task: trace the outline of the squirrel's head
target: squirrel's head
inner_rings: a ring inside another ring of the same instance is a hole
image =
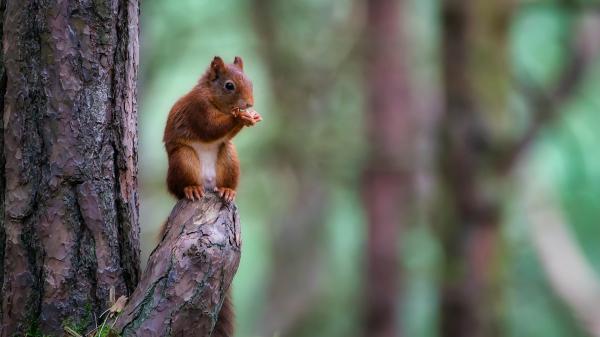
[[[201,85],[208,89],[211,103],[224,113],[231,113],[236,110],[243,110],[252,107],[254,103],[253,96],[253,84],[243,72],[243,62],[241,57],[236,56],[232,64],[225,64],[220,56],[215,56],[209,68],[201,79]]]

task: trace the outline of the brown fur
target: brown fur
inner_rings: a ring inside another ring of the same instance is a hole
[[[168,159],[169,165],[167,177],[167,185],[170,191],[179,198],[184,198],[183,189],[188,186],[199,185],[200,177],[198,168],[200,164],[199,160],[194,150],[188,146],[184,145],[181,145],[174,148],[174,150],[169,154]]]
[[[207,143],[222,139],[223,141],[219,148],[216,171],[217,188],[229,188],[235,191],[239,178],[239,163],[234,145],[229,141],[245,126],[252,125],[261,119],[259,115],[254,121],[249,120],[247,115],[245,120],[238,110],[251,107],[253,103],[252,83],[243,72],[243,62],[240,57],[236,57],[233,64],[226,65],[220,57],[215,57],[210,66],[192,90],[177,101],[170,111],[164,135],[164,141],[169,159],[169,166],[167,178],[167,185],[170,192],[179,198],[185,197],[184,189],[189,186],[203,186],[199,172],[200,161],[194,150],[189,146],[194,142],[202,142]],[[226,82],[232,82],[235,86],[235,90],[231,92],[225,89]]]
[[[217,170],[217,186],[227,187],[234,190],[237,188],[239,173],[239,162],[236,151],[235,146],[230,142],[226,142],[221,148],[218,155],[217,160],[222,165],[218,165]]]
[[[243,74],[243,60],[237,56],[232,64],[225,64],[220,57],[215,57],[207,70],[194,88],[175,103],[169,114],[163,140],[168,156],[167,186],[169,191],[178,198],[199,198],[203,190],[203,183],[200,172],[201,162],[192,145],[198,142],[208,144],[219,140],[215,171],[216,186],[221,197],[228,201],[233,200],[238,183],[240,171],[236,149],[231,140],[244,126],[251,126],[261,120],[260,115],[248,113],[245,109],[253,106],[252,82]],[[229,292],[228,292],[219,315],[216,327],[213,333],[214,337],[233,337],[233,309]],[[227,81],[234,85],[235,90],[227,89]]]

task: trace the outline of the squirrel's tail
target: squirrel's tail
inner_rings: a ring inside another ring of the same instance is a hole
[[[231,298],[231,289],[229,289],[225,297],[221,310],[220,310],[216,325],[211,336],[212,337],[233,337],[234,333],[234,315],[233,304]]]

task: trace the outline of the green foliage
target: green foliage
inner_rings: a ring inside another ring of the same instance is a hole
[[[39,321],[38,323],[37,319],[32,319],[28,324],[28,328],[26,332],[25,333],[25,337],[52,337],[51,335],[47,335],[42,332],[39,326]],[[15,336],[13,337],[17,337],[19,336]]]
[[[67,318],[63,323],[63,327],[67,327],[80,334],[85,334],[87,329],[94,323],[94,320],[91,303],[86,303],[84,307],[85,313],[83,317],[79,319]]]
[[[343,24],[352,11],[352,1],[280,1],[274,7],[285,62],[276,71],[297,70],[298,78],[290,76],[284,83],[275,83],[262,50],[262,37],[256,34],[253,8],[250,1],[142,1],[142,39],[140,83],[140,168],[142,244],[144,258],[154,248],[156,231],[175,202],[166,194],[164,181],[167,165],[161,138],[167,114],[172,104],[192,86],[215,54],[230,60],[236,55],[244,57],[246,70],[254,82],[256,107],[265,121],[254,129],[242,132],[235,140],[240,156],[243,174],[237,202],[240,209],[244,244],[241,264],[233,285],[239,336],[258,336],[271,290],[268,283],[276,255],[273,246],[280,219],[298,188],[289,153],[294,153],[308,163],[309,169],[323,175],[328,205],[318,239],[319,265],[316,275],[319,301],[295,323],[292,332],[282,331],[279,335],[288,337],[317,336],[354,336],[360,325],[366,226],[359,193],[361,172],[366,155],[365,120],[369,112],[363,110],[366,90],[360,60],[351,52],[359,32],[341,34],[332,27]],[[600,146],[599,82],[600,69],[597,64],[578,94],[561,109],[565,116],[545,130],[530,152],[520,180],[514,185],[506,210],[503,231],[506,241],[505,336],[551,337],[584,335],[576,321],[552,292],[529,239],[528,222],[524,219],[519,196],[529,185],[543,176],[555,185],[566,216],[590,263],[600,272],[600,247],[596,240],[600,235],[600,156],[596,155]],[[515,78],[545,88],[552,87],[565,62],[565,48],[573,34],[574,11],[567,10],[556,1],[541,1],[518,9],[511,21],[510,46],[511,67]],[[412,218],[410,228],[403,236],[400,254],[405,277],[402,322],[407,336],[436,336],[440,249],[427,214]],[[440,88],[440,52],[439,0],[410,0],[405,4],[411,44],[408,48],[408,61],[419,90],[415,95],[418,104],[427,105],[418,94]],[[522,93],[515,87],[511,96],[511,127],[516,135],[523,132],[530,120],[530,110]],[[295,92],[306,101],[306,110],[279,105],[273,89],[274,85]],[[337,69],[336,80],[321,91],[311,92],[302,85],[308,81],[319,82],[329,66]],[[308,114],[292,126],[285,117],[290,110]],[[356,14],[351,22],[364,19]]]
[[[51,335],[47,335],[42,332],[37,326],[31,326],[29,330],[25,333],[25,337],[52,337]],[[17,337],[19,336],[14,336]]]
[[[565,47],[570,41],[574,16],[572,12],[563,10],[558,6],[542,6],[538,8],[525,9],[516,12],[511,31],[512,47],[512,59],[515,72],[520,80],[546,86],[550,83],[554,83],[561,71],[565,55]]]
[[[87,303],[85,307],[86,312],[85,316],[77,321],[71,318],[67,319],[63,324],[64,329],[68,336],[73,337],[116,337],[120,336],[117,332],[112,329],[118,318],[118,312],[116,316],[109,310],[105,311],[100,317],[100,318],[104,317],[102,322],[94,322],[91,304]],[[90,331],[90,327],[93,322],[96,328]]]
[[[120,336],[117,334],[108,326],[102,326],[96,333],[94,336],[95,337],[113,337]]]

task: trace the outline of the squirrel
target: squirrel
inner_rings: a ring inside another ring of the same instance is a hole
[[[225,64],[221,57],[215,56],[209,67],[192,90],[178,100],[170,110],[163,139],[168,156],[167,186],[170,193],[180,199],[200,200],[206,191],[214,191],[226,202],[231,202],[235,199],[240,170],[236,149],[231,140],[244,126],[249,127],[259,122],[263,119],[253,108],[253,85],[243,71],[243,62],[241,57],[235,57],[233,64]],[[228,290],[221,308],[212,337],[233,337],[233,309],[230,290]],[[163,225],[162,234],[166,230]]]
[[[191,91],[179,99],[172,108],[169,114],[163,138],[168,156],[168,164],[167,185],[170,192],[178,198],[199,199],[203,196],[204,190],[215,191],[227,202],[231,202],[235,198],[240,169],[236,150],[231,140],[244,126],[252,126],[263,119],[253,108],[253,84],[243,72],[243,60],[236,56],[232,64],[225,64],[219,56],[215,56],[208,69]]]

